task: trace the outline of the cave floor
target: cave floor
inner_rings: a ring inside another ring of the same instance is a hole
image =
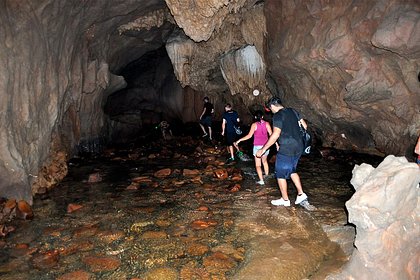
[[[269,201],[280,197],[274,177],[268,177],[265,186],[255,185],[256,175],[253,161],[239,161],[225,166],[225,147],[190,137],[179,137],[168,141],[159,140],[148,146],[135,146],[122,149],[108,149],[97,158],[76,158],[69,161],[69,174],[57,187],[35,197],[33,208],[35,216],[32,221],[14,220],[15,231],[2,240],[0,263],[0,279],[297,279],[325,279],[326,275],[335,271],[345,263],[349,255],[339,244],[347,240],[332,242],[325,230],[348,228],[344,203],[354,194],[350,182],[353,164],[373,163],[374,159],[367,156],[328,150],[323,150],[324,158],[318,151],[301,159],[298,169],[304,189],[315,209],[310,211],[296,204],[288,208],[271,206]],[[289,194],[293,204],[296,194],[294,185],[289,182]],[[244,151],[251,154],[251,146],[244,146]],[[270,164],[271,172],[274,164],[271,159]]]

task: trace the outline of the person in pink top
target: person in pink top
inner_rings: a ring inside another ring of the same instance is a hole
[[[269,167],[267,159],[269,153],[269,149],[260,157],[256,157],[256,152],[264,146],[268,139],[269,135],[273,133],[270,124],[263,119],[263,113],[261,110],[257,110],[254,115],[255,122],[251,126],[249,133],[235,142],[234,141],[234,145],[238,148],[238,144],[242,141],[248,140],[254,135],[253,149],[253,153],[255,161],[255,165],[259,180],[256,184],[264,185],[264,179],[262,171],[262,165],[263,167],[265,176],[269,175]]]

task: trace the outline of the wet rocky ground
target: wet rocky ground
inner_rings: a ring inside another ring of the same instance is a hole
[[[243,279],[321,279],[344,264],[351,252],[354,228],[348,225],[344,204],[354,193],[350,183],[352,166],[365,162],[377,165],[381,158],[323,149],[301,159],[298,171],[310,202],[316,209],[310,211],[296,204],[288,208],[271,206],[269,201],[280,196],[274,177],[266,178],[266,186],[257,185],[253,161],[239,161],[225,165],[226,153],[224,146],[189,137],[178,137],[168,141],[159,140],[148,146],[137,146],[106,150],[97,158],[75,158],[69,161],[69,174],[58,186],[44,194],[36,196],[32,208],[33,220],[15,219],[6,225],[15,229],[0,239],[0,279]],[[296,193],[290,182],[289,193],[293,203]],[[245,152],[250,153],[252,148],[246,145]],[[274,165],[272,156],[270,166]]]

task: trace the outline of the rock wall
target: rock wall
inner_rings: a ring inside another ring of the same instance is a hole
[[[325,146],[334,146],[338,148],[387,154],[412,155],[412,148],[420,131],[420,115],[418,109],[420,105],[420,83],[418,79],[420,56],[420,6],[417,1],[350,1],[287,1],[267,0],[264,7],[267,23],[267,46],[266,59],[271,76],[277,85],[286,105],[298,108],[317,130]]]
[[[81,4],[77,4],[67,1],[39,1],[32,3],[10,0],[0,1],[0,156],[0,195],[32,201],[32,195],[40,186],[39,182],[54,181],[55,179],[37,178],[44,175],[43,170],[56,170],[48,167],[56,164],[54,155],[59,151],[63,151],[66,156],[71,152],[74,146],[84,140],[89,141],[99,135],[105,127],[106,121],[102,109],[103,101],[109,93],[125,86],[124,79],[111,73],[110,67],[117,69],[122,59],[116,54],[117,50],[108,48],[115,37],[119,37],[120,44],[126,46],[132,39],[121,35],[116,31],[118,26],[141,16],[151,7],[157,10],[159,2],[164,7],[163,1],[124,1],[116,3],[105,1],[91,1]],[[149,43],[140,43],[136,40],[137,46],[144,51],[151,47]]]
[[[419,198],[420,168],[414,163],[409,163],[405,157],[396,157],[391,155],[385,158],[383,162],[376,168],[367,164],[357,165],[353,170],[353,177],[351,182],[357,192],[346,204],[349,214],[349,222],[356,224],[356,233],[355,248],[349,262],[339,274],[332,275],[327,279],[367,279],[418,279],[419,274],[418,267],[418,253],[420,249],[419,235],[420,229],[420,213]]]

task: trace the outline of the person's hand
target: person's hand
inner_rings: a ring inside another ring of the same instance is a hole
[[[224,136],[224,131],[223,132],[222,130],[221,135]]]
[[[238,147],[239,142],[237,141],[236,140],[233,144],[237,149]]]
[[[265,151],[263,149],[259,149],[258,151],[257,149],[256,156],[257,157],[259,158],[262,157],[262,155],[263,155]]]

